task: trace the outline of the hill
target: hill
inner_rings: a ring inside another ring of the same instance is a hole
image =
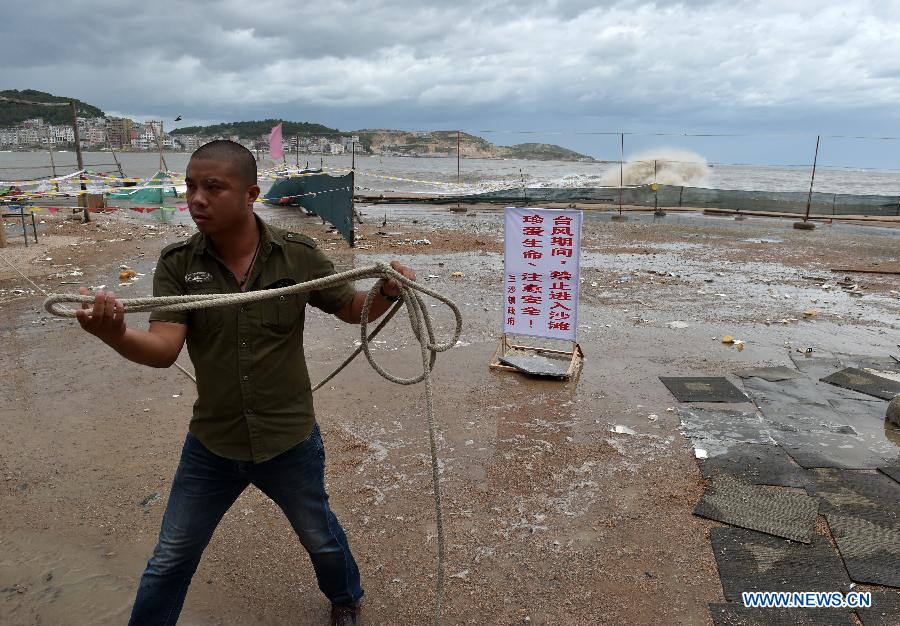
[[[563,147],[554,144],[536,143],[525,143],[511,146],[503,149],[503,156],[507,158],[514,158],[540,160],[556,160],[571,161],[587,159],[591,160],[589,157]]]
[[[196,134],[206,136],[237,136],[243,139],[255,139],[262,135],[268,135],[272,128],[279,123],[283,123],[282,133],[285,139],[295,135],[307,136],[312,135],[338,135],[340,131],[317,123],[284,121],[271,119],[257,121],[245,121],[224,123],[207,126],[192,126],[180,127],[169,132],[174,135],[185,134]]]
[[[530,143],[520,144],[508,147],[495,145],[480,137],[455,131],[423,131],[417,132],[380,129],[362,129],[347,134],[359,135],[361,144],[367,152],[408,156],[432,156],[455,157],[457,150],[457,137],[459,137],[459,153],[464,158],[507,158],[541,160],[563,160],[567,161],[592,160],[592,158],[562,147],[550,144]]]
[[[18,104],[0,100],[0,127],[7,127],[19,125],[25,120],[39,117],[51,124],[70,124],[72,120],[69,107],[46,107],[35,105]],[[44,92],[28,89],[23,90],[0,90],[0,96],[36,102],[67,103],[71,101],[75,102],[78,116],[88,118],[105,116],[104,112],[100,109],[74,98],[57,96]]]

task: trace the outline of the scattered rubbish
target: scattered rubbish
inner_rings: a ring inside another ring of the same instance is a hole
[[[175,394],[172,394],[172,398],[177,398],[181,396],[182,394],[182,392],[179,392]]]
[[[423,239],[416,239],[411,241],[412,245],[431,245],[431,244],[430,240],[426,238],[421,238]]]
[[[616,434],[637,435],[636,431],[626,426],[622,425],[616,425],[610,430]]]
[[[742,592],[775,589],[786,591],[806,591],[847,590],[850,582],[840,558],[832,548],[827,538],[817,535],[810,545],[800,545],[749,531],[732,528],[715,528],[709,533],[726,600],[736,601],[739,608]],[[821,619],[822,609],[814,619],[767,619],[760,609],[752,609],[753,614],[740,619],[717,621],[716,624],[854,624],[852,620],[842,621],[829,612],[827,618]]]
[[[694,510],[694,515],[792,540],[807,544],[811,542],[819,505],[818,500],[805,494],[783,491],[777,488],[750,485],[728,474],[721,474],[712,478],[706,491]]]
[[[729,335],[726,335],[721,338],[721,343],[731,345],[735,347],[738,351],[742,351],[745,346],[745,341],[736,339]]]
[[[620,284],[629,282],[630,280],[630,275],[626,274],[623,275],[622,275],[617,279],[617,283],[621,283]]]
[[[748,398],[726,378],[722,377],[659,377],[659,379],[680,402],[720,402],[724,403],[739,402],[749,402]]]
[[[851,579],[857,582],[896,587],[900,585],[900,569],[896,566],[900,558],[900,535],[896,523],[886,520],[869,520],[858,517],[826,513],[826,518],[834,539]]]
[[[689,324],[685,322],[675,320],[677,321],[673,321],[668,324],[669,327],[675,329],[681,329],[688,328]]]
[[[836,386],[853,390],[868,395],[890,401],[900,394],[900,382],[873,373],[865,370],[850,367],[820,379],[822,381]]]
[[[804,310],[803,315],[806,317],[817,317],[818,315],[818,311],[814,309],[809,309],[805,311]]]
[[[140,503],[140,506],[144,507],[148,506],[158,499],[160,496],[159,492],[155,492],[145,497]]]
[[[698,459],[707,459],[709,455],[708,456],[708,452],[704,449],[699,448],[695,448],[694,453],[695,451],[695,458]]]
[[[451,276],[455,278],[464,277],[465,275],[463,272],[459,271],[455,271],[451,273]]]
[[[866,273],[877,274],[896,275],[900,275],[900,270],[889,270],[866,268],[832,268],[831,271],[837,273]]]
[[[123,266],[124,269],[120,272],[119,276],[119,280],[120,284],[125,283],[134,278],[138,275],[136,271],[130,268]]]
[[[776,366],[772,367],[748,368],[736,371],[735,374],[741,378],[750,378],[757,377],[771,382],[775,382],[797,378],[803,376],[796,369],[784,366]]]

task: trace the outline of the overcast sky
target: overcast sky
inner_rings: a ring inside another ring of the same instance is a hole
[[[900,136],[900,3],[851,0],[629,2],[461,0],[454,2],[426,0],[387,2],[249,0],[121,3],[115,0],[36,1],[11,4],[0,26],[3,88],[32,88],[80,98],[107,111],[139,119],[184,117],[183,124],[273,118],[317,122],[341,128],[457,129],[475,132],[494,142],[549,141],[605,158],[618,158],[618,137],[574,133],[609,132],[731,133],[782,137],[693,139],[629,136],[626,153],[660,145],[693,148],[711,160],[781,163],[810,162],[816,134]],[[899,167],[900,142],[826,139],[822,147],[821,162],[852,166]]]

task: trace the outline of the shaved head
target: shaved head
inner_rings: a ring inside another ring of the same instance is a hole
[[[198,159],[218,161],[228,163],[238,175],[243,183],[249,186],[257,185],[257,168],[256,161],[252,153],[247,148],[240,144],[229,140],[214,140],[198,148],[191,156],[191,160]]]

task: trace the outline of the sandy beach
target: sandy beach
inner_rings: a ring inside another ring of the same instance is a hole
[[[437,358],[435,391],[447,544],[445,624],[712,624],[708,604],[725,601],[708,533],[719,524],[691,514],[706,485],[690,442],[680,431],[675,401],[658,376],[727,376],[740,367],[791,364],[791,356],[811,348],[815,357],[837,354],[900,355],[900,287],[895,274],[833,272],[836,267],[900,272],[900,229],[838,221],[809,232],[794,231],[791,220],[672,213],[658,220],[643,212],[615,224],[604,210],[589,211],[584,223],[579,339],[586,357],[580,376],[568,383],[488,370],[499,337],[502,266],[502,209],[478,206],[457,214],[442,206],[362,206],[359,245],[353,250],[319,221],[285,209],[259,208],[262,217],[316,238],[340,269],[397,259],[415,268],[421,280],[460,304],[465,326],[459,346]],[[38,245],[25,247],[15,221],[7,220],[8,247],[0,251],[0,339],[3,356],[0,420],[0,622],[6,624],[122,624],[128,618],[138,579],[152,550],[195,397],[193,384],[179,369],[154,370],[127,362],[69,320],[52,319],[40,306],[45,292],[75,292],[78,285],[105,285],[124,297],[149,294],[159,249],[194,232],[193,225],[164,223],[122,213],[96,214],[89,225],[62,213],[41,215]],[[436,550],[423,389],[389,384],[360,359],[314,396],[325,443],[331,504],[344,525],[362,571],[367,624],[412,625],[430,623],[433,603]],[[253,487],[244,493],[220,525],[193,580],[181,624],[319,624],[327,621],[327,602],[316,587],[311,565],[280,511]],[[306,352],[313,382],[330,372],[358,343],[358,330],[314,310],[307,313]],[[376,356],[392,371],[414,373],[419,350],[401,314],[376,342]],[[450,315],[435,306],[439,336],[450,333]],[[135,269],[138,279],[119,287],[121,265]],[[746,342],[741,351],[719,341],[724,334]],[[147,326],[145,314],[128,318],[131,325]],[[849,277],[857,293],[834,286]],[[829,536],[821,515],[816,532]],[[186,351],[178,361],[190,370]]]

